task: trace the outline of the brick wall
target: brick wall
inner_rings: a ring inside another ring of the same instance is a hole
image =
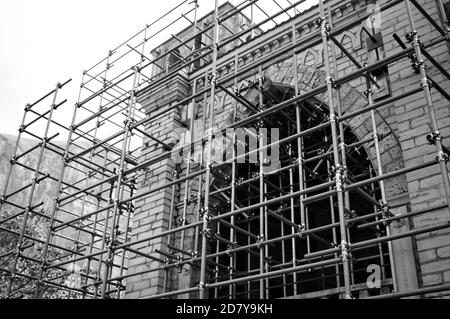
[[[425,135],[431,131],[423,93],[420,93],[376,110],[377,132],[386,136],[380,143],[381,157],[384,173],[416,165],[436,157],[435,147],[426,144]],[[393,241],[395,263],[399,280],[399,290],[411,289],[450,281],[450,233],[446,230],[417,236],[413,241],[409,238]],[[437,165],[427,169],[388,179],[386,185],[389,204],[396,207],[393,211],[396,215],[445,203],[441,179]],[[282,25],[253,40],[251,44],[241,46],[223,55],[219,61],[219,79],[233,72],[236,57],[240,68],[248,65],[259,58],[293,42],[289,25]],[[135,238],[167,230],[172,188],[168,188],[138,201],[133,226]],[[193,73],[190,79],[180,78],[148,93],[140,100],[150,115],[182,99],[193,88],[193,82],[200,78],[196,89],[201,89],[206,68]],[[306,50],[297,52],[296,58],[302,74],[300,87],[306,90],[323,83],[323,49],[320,44]],[[394,31],[402,38],[409,30],[404,5],[397,5],[382,15],[382,32],[386,57],[401,50],[392,37]],[[165,114],[162,118],[150,122],[147,131],[166,142],[177,143],[177,138],[172,131],[183,122],[188,123],[187,105]],[[419,85],[420,76],[413,74],[408,58],[388,66],[392,95],[399,95]],[[179,221],[182,216],[185,188],[188,187],[188,198],[194,198],[187,205],[187,223],[197,220],[200,202],[195,200],[199,187],[204,188],[203,182],[197,179],[181,184],[176,188],[174,218]],[[165,271],[156,271],[127,281],[127,294],[130,298],[147,296],[162,291]],[[143,181],[141,192],[173,179],[172,171],[176,168],[182,178],[187,173],[185,162],[177,166],[168,159],[150,167]],[[336,37],[361,65],[370,60],[366,44],[366,36],[360,24]],[[366,89],[364,79],[358,78],[341,87],[341,99],[344,113],[352,112],[368,105],[362,94]],[[293,85],[293,62],[292,53],[277,56],[276,61],[263,66],[264,74],[276,82]],[[438,223],[449,219],[449,211],[441,210],[392,224],[391,229],[393,234]],[[339,26],[367,12],[367,1],[338,1],[332,11],[335,26]],[[198,269],[190,266],[185,266],[168,272],[168,288],[179,289],[195,286],[198,282]],[[220,128],[232,122],[234,101],[222,92],[216,98],[215,122]],[[450,132],[449,105],[433,90],[433,98],[441,132],[445,137]],[[359,139],[368,139],[372,134],[369,113],[354,117],[346,123]],[[297,21],[297,37],[301,39],[315,31],[314,21],[317,10],[313,9],[304,13]],[[415,10],[416,25],[423,41],[439,36]],[[449,52],[444,44],[428,50],[443,66],[449,69]],[[339,77],[356,70],[355,66],[337,49]],[[206,96],[195,100],[195,117],[201,119],[204,112],[209,113],[210,99]],[[145,160],[151,158],[163,152],[152,140],[146,140],[142,155]],[[130,260],[129,273],[147,269],[150,265],[144,257],[136,256]],[[155,249],[168,250],[160,240],[142,244],[145,252],[153,253]],[[194,231],[188,230],[182,249],[194,252]],[[426,11],[437,19],[434,1],[420,0]],[[444,79],[431,65],[427,70],[434,80],[446,87]],[[376,169],[376,163],[373,143],[365,149]],[[256,75],[254,69],[239,79],[254,80]],[[171,244],[181,248],[180,236],[172,237]],[[315,74],[318,83],[311,83],[313,78],[304,74]],[[326,102],[325,95],[317,97]],[[234,83],[227,83],[226,87],[232,87]]]
[[[426,135],[431,132],[430,119],[426,105],[424,93],[421,92],[399,101],[393,106],[398,129],[398,134],[406,167],[414,166],[435,159],[437,155],[435,147],[427,144]],[[422,286],[435,285],[450,281],[450,261],[449,257],[450,233],[448,229],[416,236],[417,257],[420,282]],[[437,206],[446,202],[439,166],[435,165],[429,168],[406,174],[410,203],[410,210],[414,211]],[[383,32],[390,41],[386,43],[387,49],[392,55],[400,50],[397,44],[389,35],[396,32],[406,43],[405,37],[406,33],[411,31],[405,9],[389,12],[383,16]],[[406,59],[391,66],[390,71],[394,93],[400,94],[420,86],[420,76],[413,73],[410,61]],[[438,125],[442,135],[447,137],[450,131],[449,110],[448,101],[444,100],[436,90],[432,89],[432,97],[438,120]],[[441,223],[448,220],[450,216],[448,210],[441,210],[417,216],[410,220],[412,228],[419,228]],[[439,34],[413,6],[414,17],[416,21],[416,29],[424,42],[437,38]],[[427,50],[442,66],[448,70],[450,66],[450,58],[448,48],[444,45],[439,45]],[[433,65],[427,61],[427,74],[443,87],[449,86]],[[423,1],[418,1],[426,11],[434,20],[439,22],[435,1]],[[430,296],[443,296],[449,293],[430,294]],[[444,144],[448,144],[448,139],[443,138]]]

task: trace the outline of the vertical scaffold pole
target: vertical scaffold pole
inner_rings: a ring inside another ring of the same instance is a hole
[[[336,115],[334,106],[333,91],[333,80],[331,74],[329,59],[328,36],[330,28],[326,21],[324,9],[324,4],[323,0],[319,0],[320,17],[318,21],[318,24],[321,28],[322,41],[324,53],[324,60],[326,75],[327,79],[326,79],[328,99],[330,115],[330,121],[332,137],[333,151],[334,164],[336,187],[338,203],[338,210],[340,226],[341,244],[341,256],[343,265],[345,292],[345,298],[352,299],[351,292],[349,244],[347,240],[347,230],[344,211],[344,192],[343,169],[340,158],[338,142],[338,138],[336,120]]]
[[[130,137],[132,124],[133,125],[132,116],[136,103],[136,90],[138,85],[140,72],[140,66],[134,66],[134,73],[133,84],[130,92],[130,96],[127,114],[125,122],[125,128],[122,139],[122,145],[121,156],[119,165],[117,182],[113,200],[114,202],[112,224],[110,237],[108,245],[108,250],[105,265],[105,270],[103,276],[101,294],[103,300],[106,296],[106,290],[108,282],[108,278],[111,271],[114,259],[114,247],[116,244],[117,235],[116,226],[120,224],[119,210],[121,209],[121,199],[123,195],[123,190],[122,190],[125,177],[124,175],[125,165],[125,157],[127,153],[128,141]],[[104,227],[108,227],[106,223]]]
[[[92,231],[90,244],[89,247],[89,254],[92,254],[94,250],[95,246],[95,235],[97,232],[97,227],[99,226],[98,215],[97,213],[94,218]],[[87,285],[88,281],[88,275],[90,271],[91,267],[91,258],[89,258],[87,262],[86,273],[86,280],[85,284]],[[107,168],[108,162],[108,158],[109,154],[108,149],[106,149],[103,161],[103,167]],[[101,201],[98,197],[95,209],[98,210],[101,206]],[[104,185],[103,183],[100,187],[100,192],[103,192]],[[99,258],[99,263],[101,263],[100,260],[102,258]],[[83,300],[85,295],[84,293],[83,298]],[[107,221],[105,217],[105,222]],[[102,178],[103,180],[103,175]]]
[[[89,155],[89,171],[86,172],[85,177],[86,181],[85,183],[85,187],[89,186],[91,175],[92,162],[95,155],[95,149],[92,149]],[[109,51],[107,56],[105,69],[103,79],[103,85],[106,86],[108,82],[107,78],[110,67],[110,59],[114,51]],[[91,254],[93,250],[95,238],[94,234],[96,231],[98,220],[98,214],[96,214],[94,218],[93,230],[93,234],[91,234],[91,240],[89,250]],[[86,270],[85,285],[88,281],[88,275],[90,270],[91,264],[91,259],[88,257]],[[103,109],[102,105],[104,98],[105,92],[101,92],[100,97],[98,111],[99,112]],[[85,203],[88,195],[85,193],[83,197],[83,201],[80,216],[84,215]],[[94,130],[93,136],[94,140],[96,139],[98,134],[98,130],[100,126],[100,121],[98,121],[96,126]],[[105,150],[105,156],[104,163],[103,167],[107,167],[108,152]],[[97,200],[96,209],[99,209],[101,200],[98,197]],[[81,232],[81,226],[78,232],[78,240]],[[100,187],[100,193],[103,189],[103,183]],[[102,175],[101,179],[104,180],[104,175]],[[85,294],[83,294],[83,299],[85,298]]]
[[[210,108],[208,134],[207,154],[205,180],[205,192],[204,207],[202,219],[202,237],[200,278],[199,287],[199,299],[205,299],[205,293],[207,288],[206,281],[206,260],[209,225],[209,220],[210,214],[209,210],[210,194],[211,169],[212,163],[211,159],[212,155],[212,150],[214,117],[215,97],[216,91],[217,61],[219,45],[219,28],[220,24],[219,11],[219,0],[215,0],[214,25],[214,38],[212,58],[212,67],[210,85],[211,85],[210,100],[211,98]]]
[[[189,110],[190,121],[188,137],[189,137],[189,141],[185,141],[188,143],[189,147],[187,154],[186,177],[190,175],[191,171],[191,165],[192,149],[191,145],[194,140],[194,127],[195,113],[196,115],[195,108],[195,97],[191,102],[191,107]],[[181,222],[182,220],[182,228],[187,224],[187,213],[189,194],[190,193],[189,189],[189,181],[191,180],[186,180],[185,184],[183,204],[182,217]],[[180,247],[183,251],[185,248],[185,230],[182,230],[181,233]],[[193,88],[193,94],[197,93],[196,92],[197,81],[194,81]]]
[[[259,198],[260,202],[264,202],[264,152],[259,150]],[[263,206],[258,210],[260,210],[259,217],[259,232],[258,241],[265,241],[265,229],[264,225],[266,208],[267,207]],[[262,69],[260,66],[258,73],[259,79],[259,107],[258,111],[263,111],[263,82]],[[265,264],[264,266],[265,258],[265,246],[260,244],[259,249],[259,266],[260,274],[264,274]],[[264,138],[262,134],[262,130],[264,123],[261,118],[258,122],[258,147],[261,148],[264,146]],[[260,299],[265,299],[264,280],[262,277],[259,281],[260,291],[259,290]]]
[[[347,164],[347,155],[345,141],[345,131],[344,124],[341,120],[338,125],[339,133],[339,147],[342,161],[343,177],[344,180],[347,180],[348,173]],[[332,59],[334,70],[334,75],[337,79],[339,71],[337,61],[336,45],[332,40],[331,45],[331,49]],[[335,87],[336,97],[336,106],[337,116],[341,117],[343,113],[342,110],[342,105],[341,92],[340,87]],[[344,205],[345,209],[349,211],[351,210],[350,203],[350,194],[347,190],[344,193]],[[328,14],[330,27],[333,29],[334,26],[332,17],[331,4],[328,4]],[[350,259],[351,279],[353,284],[355,282],[354,278],[353,263]],[[348,240],[351,241],[350,233],[350,229],[347,228],[347,232]]]
[[[195,221],[199,221],[202,208],[202,188],[203,176],[199,174],[198,181],[197,206],[196,215]],[[200,227],[196,225],[195,230],[194,239],[193,252],[193,256],[197,257],[198,253],[199,237]],[[202,130],[206,128],[206,119],[207,93],[205,92],[203,97],[202,110],[202,127],[201,125]],[[198,158],[199,162],[199,167],[203,167],[205,159],[204,156],[204,145],[203,140],[200,144],[200,149],[201,151]],[[206,87],[207,81],[207,73],[206,71],[204,81]]]
[[[130,233],[129,229],[130,229],[131,216],[134,214],[134,204],[131,202],[129,202],[127,208],[127,218],[125,223],[124,232],[124,238],[123,242],[128,242]],[[123,275],[124,271],[126,255],[126,250],[124,249],[122,253],[122,255],[120,267],[118,276],[120,277]],[[116,295],[117,293],[117,299],[121,299],[122,281],[123,280],[119,280],[118,283],[117,290]],[[136,189],[135,180],[133,180],[129,183],[131,183],[130,196],[131,198],[133,196]]]
[[[103,227],[100,249],[104,250],[107,244],[108,224],[109,226],[110,215],[111,209],[107,209],[105,212],[104,225],[104,229]],[[98,262],[98,268],[96,282],[98,281],[101,282],[101,275],[103,267],[104,262],[103,260],[104,254],[100,254]],[[114,179],[110,181],[108,196],[108,201],[111,202],[113,201],[113,196],[115,184],[115,180]],[[98,296],[99,284],[98,282],[94,287],[94,299],[97,299]],[[116,167],[114,167],[113,170],[113,174],[115,175],[117,171]],[[110,148],[108,148],[108,151],[110,151]]]
[[[423,89],[427,105],[433,137],[436,147],[438,159],[442,176],[447,205],[450,213],[450,182],[446,163],[448,160],[448,156],[443,152],[442,141],[442,137],[439,130],[435,110],[432,99],[430,89],[430,81],[427,76],[426,68],[424,62],[421,48],[423,44],[421,41],[415,26],[411,5],[409,0],[404,0],[408,16],[411,33],[408,34],[408,37],[411,41],[413,47],[414,47],[420,73],[421,77],[421,85]]]
[[[373,138],[376,156],[377,170],[378,176],[383,176],[383,168],[381,158],[379,143],[379,136],[376,122],[375,111],[371,108],[370,114],[372,129],[372,138]],[[389,252],[390,262],[394,292],[398,292],[397,278],[392,242],[388,241],[387,243]],[[386,193],[384,180],[380,180],[379,183],[382,201],[381,205],[383,210],[383,218],[387,218],[388,210],[388,206],[387,197]],[[373,89],[368,74],[366,77],[366,82],[367,90],[366,94],[370,107],[374,104],[373,99]],[[390,226],[388,223],[386,226],[386,235],[389,236],[391,235]]]
[[[330,195],[329,199],[330,205],[330,219],[332,224],[336,223],[335,208],[335,204],[334,197]],[[337,264],[333,267],[335,268],[336,280],[336,285],[338,289],[339,287],[340,289],[341,283],[339,272],[339,264]],[[332,230],[333,245],[337,245],[337,232],[335,227],[333,227]],[[328,156],[326,160],[327,166],[327,171],[330,172],[331,166],[330,160]],[[333,176],[332,178],[332,174],[329,174],[329,179],[328,179],[331,183]],[[331,185],[328,189],[332,192],[333,188]],[[339,258],[336,252],[334,255],[335,258]]]
[[[296,265],[296,240],[294,236],[291,240],[292,258],[291,262],[293,267],[297,266]],[[289,171],[289,191],[291,194],[294,193],[294,171],[292,167]],[[295,201],[293,196],[290,201],[290,219],[292,223],[295,223]],[[297,275],[294,271],[293,276],[293,296],[297,295]],[[292,160],[293,153],[292,149],[292,145],[290,142],[288,146],[288,151],[289,159]],[[294,234],[298,230],[294,228],[296,227],[291,227],[291,233]],[[281,178],[280,176],[280,189],[281,187]],[[284,230],[284,224],[282,221],[282,226]],[[283,263],[285,262],[283,259]],[[284,248],[283,251],[284,253]]]
[[[16,246],[17,248],[15,252],[11,269],[10,277],[8,280],[6,294],[7,298],[10,298],[16,275],[17,265],[22,253],[23,249],[23,244],[25,236],[26,228],[32,206],[35,189],[38,183],[39,173],[40,175],[40,169],[43,158],[44,152],[47,146],[48,140],[48,135],[50,127],[52,120],[53,114],[56,108],[56,101],[59,91],[63,86],[59,83],[58,83],[55,90],[53,95],[53,99],[49,114],[47,118],[47,122],[42,140],[40,144],[40,148],[36,166],[33,173],[34,174],[28,196],[27,198],[26,207],[18,241]],[[37,286],[39,286],[39,282],[37,282]]]
[[[198,0],[193,0],[192,2],[194,5],[195,6],[194,13],[193,32],[194,38],[192,46],[191,53],[193,53],[196,49],[196,40],[198,24],[198,16],[197,18],[199,5],[198,2]],[[191,64],[190,67],[190,69],[191,71],[195,69],[195,64]],[[194,83],[196,83],[195,81]]]
[[[237,137],[236,132],[237,131],[233,130],[232,137],[232,146],[233,144],[232,153],[233,160],[232,165],[231,188],[231,205],[230,210],[232,213],[235,209],[236,195],[236,166],[237,146]],[[236,257],[235,253],[230,255],[229,270],[229,279],[232,280],[234,276],[235,267],[236,261]],[[238,80],[236,76],[238,69],[238,54],[235,54],[234,59],[234,74],[235,72],[234,85],[237,93],[239,91],[238,84]],[[229,240],[234,244],[236,241],[236,236],[235,231],[233,227],[231,227]],[[237,101],[238,100],[234,99],[233,108],[233,122],[235,122],[237,117]],[[234,298],[235,290],[235,285],[229,285],[229,299]],[[230,219],[231,226],[235,226],[235,217],[233,214]],[[228,135],[226,138],[228,139]]]
[[[286,247],[285,240],[281,240],[282,258],[282,264],[286,264]],[[295,205],[294,198],[291,198],[290,203],[290,212],[291,222],[294,223],[294,215]],[[283,290],[283,297],[287,297],[287,275],[283,274],[282,278]],[[289,171],[289,180],[290,178],[289,184],[290,192],[292,192],[294,187],[293,178],[293,171],[291,168]],[[279,196],[283,196],[283,184],[282,177],[283,176],[279,175],[279,187],[280,191]],[[285,236],[284,222],[280,220],[280,230],[281,238]],[[290,142],[288,146],[289,150],[289,160],[292,161],[292,145]],[[280,213],[282,210],[282,205],[280,205]]]
[[[297,148],[298,152],[297,157],[298,167],[299,191],[303,191],[305,186],[304,182],[303,153],[303,138],[301,137],[297,139]],[[295,94],[297,97],[300,93],[299,87],[298,64],[297,55],[294,48],[292,52],[293,56]],[[305,214],[304,195],[299,195],[300,217],[300,232],[304,231],[306,227]],[[301,131],[301,108],[299,103],[296,103],[295,107],[296,115],[296,129],[298,135]],[[296,242],[295,236],[292,240],[292,267],[296,267],[297,263]],[[295,296],[297,293],[297,274],[295,271],[293,274],[293,290]],[[296,44],[297,38],[297,32],[294,24],[292,32],[293,44]],[[304,240],[303,235],[304,234],[300,233],[300,234]],[[296,230],[292,229],[293,233]]]
[[[381,270],[381,276],[382,280],[386,280],[386,269],[385,265],[384,254],[383,243],[379,243],[378,246],[380,260]],[[375,185],[371,183],[371,187],[372,195],[373,199],[376,200],[375,193]],[[369,178],[373,178],[374,173],[371,166],[369,165],[368,169],[369,173]],[[381,232],[380,234],[381,229],[381,225],[377,224],[376,227],[378,232],[377,237],[381,236]],[[379,208],[375,205],[373,205],[373,213],[377,213]],[[375,218],[376,222],[377,220],[378,222],[379,218],[377,215]]]
[[[264,258],[265,256],[264,270],[267,274],[270,270],[270,266],[269,249],[269,245],[264,245]],[[264,206],[264,236],[265,240],[269,240],[268,227],[268,210],[267,206]],[[269,279],[269,277],[266,277],[265,282],[265,294],[266,292],[265,298],[268,299],[270,298]],[[267,195],[268,189],[267,184],[268,183],[264,182],[263,200],[266,201],[267,199]],[[264,181],[264,177],[263,175],[263,179]]]
[[[220,273],[219,264],[219,255],[215,257],[215,264],[214,271],[215,283],[218,283],[219,281],[219,271]],[[216,240],[216,253],[219,253],[220,251],[220,241],[218,240]],[[220,287],[216,287],[214,290],[214,298],[216,299],[218,298],[219,288]],[[219,222],[217,225],[217,234],[220,234],[221,225]]]
[[[173,229],[174,221],[174,214],[176,203],[175,205],[176,188],[177,184],[173,184],[171,190],[171,198],[170,205],[169,220],[168,229],[169,231]],[[164,273],[163,293],[167,292],[167,290],[169,282],[169,276],[172,268],[168,267],[166,267]],[[177,180],[179,175],[179,173],[175,168],[172,172],[172,174],[173,180]],[[173,234],[169,234],[167,241],[169,245],[173,242],[172,241]],[[167,263],[171,260],[167,259],[165,260]]]
[[[60,203],[60,198],[63,193],[62,190],[63,182],[65,173],[69,163],[70,146],[72,145],[72,135],[74,134],[77,115],[80,106],[79,104],[80,98],[81,100],[82,87],[80,87],[77,101],[74,105],[71,122],[64,151],[63,159],[63,163],[60,172],[59,172],[57,189],[58,193],[53,201],[53,205],[51,210],[50,217],[49,229],[46,238],[44,248],[42,255],[42,265],[40,271],[39,269],[38,282],[35,291],[35,298],[38,298],[40,294],[40,287],[42,280],[45,276],[47,268],[47,258],[49,246],[52,238],[55,234],[54,228]],[[86,72],[83,72],[81,83],[83,84]]]

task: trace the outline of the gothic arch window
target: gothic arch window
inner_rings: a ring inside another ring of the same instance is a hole
[[[342,266],[332,265],[296,273],[296,282],[292,273],[264,280],[269,298],[276,298],[294,296],[312,298],[316,297],[339,298],[339,287],[343,286]],[[339,230],[328,228],[308,239],[297,236],[292,239],[276,242],[266,248],[263,265],[272,271],[292,266],[293,257],[299,262],[309,253],[330,248],[340,242]],[[332,159],[330,159],[331,130],[327,128],[312,133],[303,139],[303,150],[305,182],[304,187],[311,187],[333,180],[332,167]],[[368,294],[378,294],[379,291],[367,291],[365,284],[367,279],[367,267],[372,264],[381,265],[382,279],[382,286],[392,288],[387,244],[379,244],[360,250],[352,251],[352,284],[359,286]],[[298,198],[267,206],[268,213],[265,222],[264,230],[266,239],[281,237],[292,233],[292,227],[274,217],[276,213],[300,226],[301,222],[300,202]],[[238,184],[236,192],[236,202],[239,207],[251,206],[260,202],[259,180],[258,175],[260,165],[252,163],[237,164],[237,180],[255,180],[244,185]],[[308,230],[339,221],[336,196],[323,198],[304,204]],[[298,166],[294,165],[291,169],[285,169],[278,173],[265,175],[265,199],[276,198],[300,189]],[[352,182],[365,179],[375,175],[370,159],[363,147],[360,145],[347,151],[347,168]],[[379,189],[375,186],[362,187],[361,191],[373,198],[373,202],[369,201],[359,192],[351,192],[345,213],[350,217],[362,216],[373,213],[376,209],[373,203],[380,199]],[[329,113],[328,106],[313,98],[301,102],[300,113],[302,130],[314,127],[328,120]],[[234,261],[233,278],[243,275],[258,274],[260,262],[259,248],[238,252]],[[280,140],[296,133],[295,123],[289,119],[295,119],[295,107],[290,107],[267,118],[264,123],[265,127],[275,126],[280,128]],[[263,101],[266,108],[295,96],[293,87],[281,84],[271,84]],[[236,225],[256,236],[260,234],[260,208],[236,216]],[[383,224],[372,227],[362,228],[356,225],[347,230],[352,243],[375,238],[386,233]],[[259,298],[259,280],[237,284],[232,287],[235,298]],[[280,147],[281,168],[291,166],[300,157],[297,142],[293,141],[290,148],[285,146]],[[214,176],[223,176],[215,179],[215,188],[221,188],[229,181],[230,167],[223,167],[220,172],[214,172]],[[237,231],[235,240],[236,246],[245,246],[256,241]],[[210,292],[210,297],[229,298],[230,287],[226,286]],[[345,141],[347,145],[357,143],[358,139],[349,127],[345,127]],[[229,279],[229,269],[219,269],[215,276],[217,281]],[[218,258],[218,264],[229,265],[230,257],[225,255]],[[229,229],[225,227],[220,230],[219,237],[230,238]],[[216,207],[227,206],[218,204],[224,200],[213,196],[213,200],[217,203]],[[224,251],[228,248],[226,243],[222,242],[219,248]],[[313,196],[319,193],[313,193],[307,196]]]

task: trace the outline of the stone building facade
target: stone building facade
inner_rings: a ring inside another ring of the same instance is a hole
[[[252,37],[241,38],[220,49],[217,79],[231,78],[224,86],[232,91],[257,81],[261,73],[267,81],[292,88],[297,85],[301,94],[324,84],[324,51],[321,42],[313,40],[311,35],[317,32],[315,21],[319,16],[316,6],[269,30],[256,30]],[[175,109],[170,107],[204,88],[211,68],[209,61],[201,59],[194,68],[177,71],[166,81],[151,86],[139,96],[139,102],[153,120],[147,123],[147,133],[166,143],[166,147],[149,138],[144,142],[141,155],[144,160],[157,158],[170,147],[180,145],[180,129],[188,127],[193,120],[206,123],[211,103],[207,93]],[[205,187],[203,178],[199,177],[167,187],[162,187],[176,178],[186,177],[187,163],[175,163],[173,158],[163,158],[148,168],[141,181],[139,191],[162,188],[158,191],[138,200],[133,222],[133,236],[135,240],[197,221],[201,210],[201,194]],[[376,118],[378,133],[383,137],[380,142],[381,163],[385,174],[407,167],[412,167],[436,158],[436,147],[427,143],[426,135],[432,131],[423,91],[377,109]],[[398,290],[402,291],[450,282],[450,229],[445,229],[393,241],[393,254],[398,282]],[[406,10],[401,2],[377,16],[377,10],[373,11],[374,20],[356,24],[346,31],[337,35],[337,40],[362,65],[396,54],[402,50],[393,35],[397,35],[406,42],[405,37],[410,30]],[[438,164],[423,169],[390,178],[385,182],[389,206],[394,214],[402,214],[447,204]],[[198,266],[186,265],[168,271],[158,270],[128,279],[126,293],[128,298],[143,298],[169,290],[182,289],[198,285]],[[420,76],[414,73],[409,59],[405,58],[378,71],[377,78],[380,85],[374,96],[376,102],[400,95],[420,86]],[[183,233],[139,244],[139,250],[165,260],[168,244],[194,254],[200,250],[198,232],[194,228]],[[374,10],[373,1],[363,0],[331,1],[330,11],[334,30]],[[221,89],[216,96],[214,123],[219,129],[245,117],[250,113],[228,94]],[[359,77],[339,87],[343,115],[367,106],[365,78]],[[395,234],[448,221],[450,216],[447,208],[415,216],[390,225],[391,234]],[[444,145],[450,144],[446,136],[450,135],[450,104],[435,90],[431,92]],[[347,120],[345,124],[359,141],[373,137],[369,112]],[[424,42],[441,36],[419,11],[414,10],[417,31]],[[136,255],[129,258],[128,273],[136,273],[160,267],[160,263]],[[442,67],[450,71],[450,50],[445,44],[439,44],[426,49]],[[241,25],[250,25],[248,17],[238,14],[222,29],[219,39],[225,39],[231,34],[226,29],[239,33]],[[337,47],[337,77],[341,78],[357,68]],[[427,72],[431,78],[445,88],[449,87],[449,81],[432,65],[427,65]],[[170,73],[180,62],[176,55],[171,55],[159,63],[158,68]],[[434,0],[418,0],[420,4],[436,22],[440,19]],[[372,142],[364,145],[364,150],[373,168],[377,168],[375,149]],[[171,39],[152,52],[156,56],[178,44],[177,39]],[[306,43],[318,43],[305,49],[300,45],[294,51],[287,49],[295,38]],[[211,24],[212,13],[198,21],[202,29]],[[239,69],[249,69],[235,81],[232,77],[237,62]],[[176,36],[183,40],[193,34],[193,29],[186,29]],[[252,62],[271,57],[260,69],[252,67]],[[374,45],[367,34],[367,30],[377,33],[379,42]],[[326,94],[318,94],[313,102],[327,104]],[[212,32],[197,41],[211,44]],[[188,165],[191,172],[198,171],[200,163],[195,162]],[[233,5],[226,3],[221,8],[221,13],[231,9]],[[180,56],[187,55],[189,49],[181,47]],[[377,6],[388,4],[394,1],[376,1]],[[246,97],[251,100],[254,96],[250,89]],[[433,297],[445,296],[447,293],[434,293]],[[377,18],[381,19],[380,29],[376,26]],[[195,293],[178,297],[197,297]],[[298,71],[298,83],[294,82]]]

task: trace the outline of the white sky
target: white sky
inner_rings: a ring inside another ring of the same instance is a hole
[[[82,0],[75,1],[46,0],[0,0],[0,133],[16,134],[22,118],[24,105],[32,102],[53,89],[56,83],[72,78],[74,82],[66,89],[74,94],[68,98],[76,97],[81,79],[82,71],[104,58],[108,51],[181,2],[180,0]],[[214,2],[211,0],[199,0],[200,16],[214,9]],[[284,6],[289,5],[286,1],[278,0]],[[70,103],[76,102],[69,99]]]

